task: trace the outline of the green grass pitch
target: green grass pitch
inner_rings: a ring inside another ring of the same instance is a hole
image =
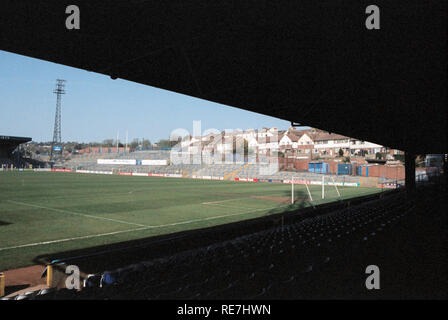
[[[33,264],[33,258],[37,256],[143,238],[187,230],[196,229],[258,217],[311,205],[306,188],[302,185],[295,185],[296,204],[291,205],[291,186],[286,184],[219,181],[167,178],[44,172],[0,172],[0,271]],[[321,186],[310,186],[314,204],[334,201],[339,198],[334,186],[326,186],[325,200],[321,196]],[[345,199],[382,191],[377,188],[339,187],[341,198]]]

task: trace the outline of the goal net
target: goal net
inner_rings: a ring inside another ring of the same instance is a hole
[[[303,185],[305,187],[307,200],[313,204],[318,202],[336,200],[341,198],[341,194],[336,181],[333,176],[329,175],[323,175],[318,179],[309,180],[292,176],[291,179],[291,204],[294,204],[298,200],[297,191],[299,184],[303,190]],[[303,194],[304,192],[300,192]]]

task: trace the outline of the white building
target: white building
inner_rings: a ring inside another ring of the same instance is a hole
[[[318,153],[321,155],[325,155],[334,156],[338,154],[340,149],[347,155],[350,151],[350,138],[338,134],[322,133],[316,136],[314,140],[314,152]]]
[[[315,137],[314,142],[314,152],[318,153],[321,155],[337,156],[339,154],[339,150],[342,150],[343,155],[374,155],[378,152],[384,152],[385,148],[380,145],[347,137],[342,135],[329,133],[320,133]]]
[[[385,152],[386,148],[380,145],[373,143],[365,141],[363,141],[355,139],[351,139],[350,148],[350,154],[353,155],[364,155],[362,154],[374,155],[379,152]]]

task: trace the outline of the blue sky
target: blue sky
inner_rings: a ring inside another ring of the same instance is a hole
[[[289,122],[223,105],[119,79],[113,80],[107,76],[6,52],[0,50],[0,135],[21,136],[30,136],[35,141],[52,141],[56,100],[56,96],[53,92],[57,78],[67,80],[66,87],[67,94],[62,97],[62,141],[92,142],[107,139],[115,139],[119,130],[120,140],[124,142],[126,130],[130,141],[134,138],[149,138],[152,142],[168,138],[171,131],[177,128],[184,128],[192,133],[194,120],[202,120],[202,131],[212,128],[222,129],[241,129],[269,127],[288,128]]]

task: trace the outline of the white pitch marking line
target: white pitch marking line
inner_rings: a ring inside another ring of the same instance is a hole
[[[277,208],[286,207],[284,206],[279,206],[281,207],[276,207],[257,209],[245,212],[232,214],[217,216],[210,217],[201,219],[195,219],[182,222],[175,223],[162,225],[152,227],[155,228],[169,226],[175,225],[186,224],[195,222],[200,221],[210,220],[227,217],[241,215],[256,212],[258,211],[269,210]]]
[[[143,227],[145,228],[126,229],[128,230],[117,231],[108,233],[104,233],[100,234],[83,236],[70,238],[54,240],[50,241],[40,242],[28,244],[13,246],[12,247],[0,248],[0,251],[11,249],[15,249],[19,248],[50,244],[64,242],[76,240],[88,239],[89,238],[100,237],[109,235],[113,235],[123,233],[147,229],[150,227]]]
[[[146,225],[139,224],[120,220],[102,217],[85,214],[75,212],[61,209],[53,208],[42,206],[32,204],[16,201],[10,200],[6,200],[9,202],[21,205],[26,206],[43,209],[56,211],[57,212],[61,212],[90,218],[110,221],[123,224],[133,225],[141,227],[146,227]]]
[[[252,198],[250,197],[243,197],[239,198],[235,198],[223,200],[210,202],[206,202],[200,203],[206,205],[210,204],[223,203],[221,202],[234,201],[239,199],[243,199]]]
[[[258,209],[260,208],[247,207],[243,207],[239,206],[239,207],[234,206],[230,206],[219,204],[206,204],[212,206],[217,206],[225,208],[234,209],[249,209],[249,210],[254,209]]]
[[[282,206],[278,207],[258,209],[246,212],[217,216],[200,219],[196,219],[180,222],[168,224],[153,226],[146,226],[141,228],[129,229],[125,230],[99,234],[76,237],[56,240],[27,244],[10,247],[0,248],[0,251],[4,251],[6,250],[27,247],[43,245],[51,244],[70,241],[77,240],[99,237],[118,234],[123,233],[146,230],[148,229],[159,228],[170,226],[185,224],[194,223],[194,222],[210,220],[239,215],[247,214],[259,211],[265,210],[269,210],[277,208],[285,207],[287,206]]]

